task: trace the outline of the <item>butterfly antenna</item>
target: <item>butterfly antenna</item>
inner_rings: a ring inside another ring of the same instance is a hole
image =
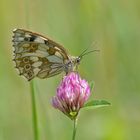
[[[90,46],[83,51],[79,56],[80,57],[81,57],[88,54],[92,52],[99,51],[101,50],[94,50],[88,51],[89,49],[90,48],[96,44],[96,42],[92,42],[91,46]]]
[[[90,53],[95,52],[99,52],[101,50],[92,50],[87,52],[81,53],[83,54],[78,57],[82,57]]]
[[[81,57],[82,57],[84,53],[86,53],[89,48],[87,48],[78,56]]]

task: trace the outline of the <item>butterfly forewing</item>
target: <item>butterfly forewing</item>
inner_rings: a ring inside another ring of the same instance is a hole
[[[20,29],[16,29],[12,32],[14,33],[13,39],[14,53],[14,60],[16,64],[16,68],[19,70],[20,75],[22,75],[28,79],[29,80],[33,79],[34,77],[45,78],[51,77],[60,73],[63,71],[65,61],[68,61],[69,59],[68,53],[66,51],[62,46],[47,38],[43,36],[36,33],[31,32],[26,30]]]

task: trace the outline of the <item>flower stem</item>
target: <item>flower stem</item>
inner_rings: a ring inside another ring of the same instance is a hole
[[[39,133],[38,129],[38,125],[37,120],[38,122],[37,117],[37,111],[36,106],[35,93],[35,87],[33,79],[30,83],[31,91],[31,95],[32,109],[32,116],[33,124],[34,136],[34,140],[39,140],[39,136],[38,133],[39,135],[38,131]]]
[[[73,129],[73,135],[72,140],[75,140],[77,128],[77,119],[78,121],[77,117],[75,118],[73,124],[74,122]]]
[[[34,133],[33,131],[34,135],[34,140],[39,140],[39,133],[38,126],[37,111],[36,106],[35,91],[35,84],[33,80],[30,82],[31,97],[32,111],[32,117],[33,129]],[[24,1],[25,3],[24,2],[25,6],[25,19],[26,27],[29,28],[30,26],[29,20],[30,18],[29,17],[30,9],[29,5],[30,7],[30,1],[26,0]]]

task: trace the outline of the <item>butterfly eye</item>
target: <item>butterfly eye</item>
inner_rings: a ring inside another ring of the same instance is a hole
[[[79,56],[76,60],[76,64],[77,62],[79,65],[80,61],[80,59]]]

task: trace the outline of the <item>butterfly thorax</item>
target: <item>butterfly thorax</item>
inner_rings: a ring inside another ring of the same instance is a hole
[[[67,60],[64,66],[64,70],[66,73],[66,74],[72,71],[78,70],[77,69],[77,68],[80,63],[81,58],[79,57],[71,56],[70,55],[69,60]]]

